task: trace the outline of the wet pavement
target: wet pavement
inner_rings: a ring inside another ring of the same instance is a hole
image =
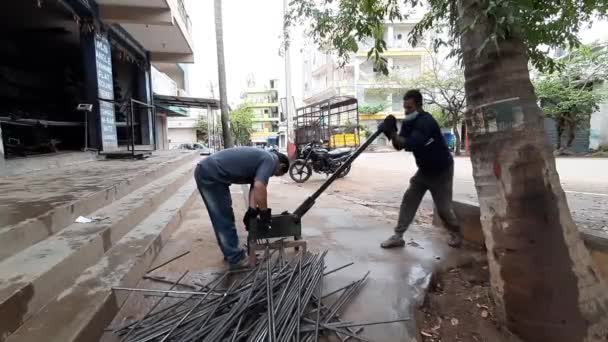
[[[336,194],[322,196],[303,219],[303,236],[312,251],[329,250],[326,260],[329,269],[354,261],[354,265],[328,276],[323,282],[324,292],[329,292],[362,277],[367,271],[371,272],[367,283],[357,296],[349,303],[341,316],[344,320],[361,321],[389,320],[413,316],[412,310],[417,306],[423,295],[434,268],[458,264],[481,257],[483,253],[467,250],[453,250],[446,245],[447,234],[440,228],[432,227],[424,218],[411,228],[406,235],[407,247],[391,250],[384,250],[379,247],[380,242],[391,234],[395,221],[381,211],[345,199]],[[204,282],[217,272],[225,269],[206,211],[201,200],[197,200],[187,213],[184,221],[163,249],[153,265],[159,264],[186,251],[191,252],[187,255],[151,273],[169,280],[175,280],[185,272],[189,271],[183,282]],[[269,188],[269,200],[274,212],[293,211],[311,192],[307,188],[298,186],[286,179],[273,180]],[[367,327],[362,335],[373,341],[413,341],[414,320],[409,322]],[[117,326],[126,321],[143,315],[156,299],[133,294],[111,326]],[[240,186],[232,186],[233,199],[241,241],[245,242],[245,233],[238,218],[242,217],[245,206]],[[137,287],[144,288],[167,288],[171,286],[143,279]],[[116,339],[107,333],[102,340],[106,342]]]
[[[81,199],[108,188],[139,173],[151,170],[180,156],[179,152],[171,151],[155,152],[153,156],[144,160],[122,160],[92,161],[75,165],[41,171],[31,172],[16,176],[0,177],[0,228],[8,227],[43,214],[56,207]]]
[[[383,212],[390,217],[396,218],[398,207],[402,196],[409,183],[409,179],[417,170],[413,156],[405,152],[391,152],[387,153],[363,153],[355,162],[349,175],[331,186],[328,192],[355,203],[363,204]],[[556,163],[562,185],[565,192],[571,212],[575,221],[581,229],[590,229],[608,235],[608,217],[605,210],[608,206],[608,159],[590,158],[557,158]],[[472,175],[472,166],[468,157],[455,157],[454,199],[477,202],[477,196]],[[315,174],[310,180],[301,186],[313,191],[325,180],[325,176]],[[421,206],[422,212],[432,212],[432,199],[428,193]]]

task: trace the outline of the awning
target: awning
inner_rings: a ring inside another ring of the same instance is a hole
[[[171,106],[160,105],[156,104],[157,112],[161,112],[165,114],[169,117],[187,117],[190,115],[189,114],[186,108],[181,107]]]
[[[188,112],[184,109],[193,108],[201,108],[220,109],[220,101],[216,99],[212,99],[178,96],[174,96],[154,94],[154,105],[161,111],[166,112],[168,116],[188,116]]]

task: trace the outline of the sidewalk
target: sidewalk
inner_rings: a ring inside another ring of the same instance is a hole
[[[449,248],[446,244],[447,235],[441,229],[425,225],[411,227],[406,236],[406,248],[385,251],[379,247],[380,242],[392,233],[393,219],[386,219],[382,213],[333,195],[323,195],[303,219],[303,238],[308,241],[309,250],[316,251],[329,250],[327,259],[329,269],[354,261],[354,265],[325,278],[323,285],[326,293],[362,277],[367,271],[371,271],[368,282],[357,296],[350,302],[342,316],[345,321],[373,321],[412,317],[411,321],[406,324],[392,324],[367,327],[362,335],[374,341],[413,341],[414,329],[413,311],[423,296],[432,272],[438,265],[455,264],[468,260],[479,253],[463,252]],[[185,272],[189,271],[183,282],[188,283],[205,281],[211,274],[225,269],[202,199],[198,199],[187,213],[183,222],[160,253],[153,265],[159,264],[189,250],[187,255],[155,271],[152,275],[164,277],[168,280],[175,280]],[[269,187],[270,205],[275,213],[287,210],[292,211],[312,192],[285,180],[274,180]],[[111,326],[117,326],[124,320],[140,316],[154,301],[133,294]],[[244,210],[244,201],[240,186],[232,186],[233,202],[242,244],[245,240],[245,233],[241,221]],[[143,279],[138,286],[142,288],[167,288],[161,284]],[[113,341],[107,333],[103,341]]]

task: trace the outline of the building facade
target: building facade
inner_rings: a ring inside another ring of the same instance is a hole
[[[418,20],[409,20],[396,23],[386,22],[384,32],[384,39],[387,44],[387,50],[381,55],[387,59],[390,76],[386,77],[374,68],[373,62],[367,58],[367,53],[372,46],[373,42],[369,40],[359,42],[359,52],[351,56],[349,63],[341,67],[333,55],[319,50],[314,46],[306,46],[303,67],[303,100],[305,105],[316,103],[335,96],[345,95],[356,97],[358,101],[360,110],[359,121],[361,125],[372,131],[376,129],[378,122],[391,113],[398,118],[403,118],[402,97],[403,82],[418,77],[424,72],[427,63],[428,51],[425,41],[420,42],[419,46],[413,47],[408,41],[408,35]],[[378,111],[373,113],[366,113],[363,109],[367,107],[382,108]],[[375,144],[386,144],[386,139],[378,138]]]
[[[3,59],[0,63],[0,130],[2,137],[0,145],[0,161],[37,155],[91,149],[105,153],[125,151],[135,146],[139,149],[151,150],[164,148],[162,142],[166,124],[161,111],[155,112],[152,80],[154,69],[169,75],[175,63],[192,63],[194,59],[189,17],[183,0],[159,0],[151,1],[129,0],[62,0],[45,2],[9,0],[0,4],[3,19],[0,23],[1,30],[13,33],[0,39]]]
[[[243,99],[253,110],[253,118],[251,140],[252,144],[260,146],[269,145],[274,145],[279,146],[279,140],[280,130],[279,125],[281,121],[281,117],[279,107],[279,96],[278,79],[269,80],[268,84],[262,87],[256,87],[251,81],[248,88],[243,94]]]

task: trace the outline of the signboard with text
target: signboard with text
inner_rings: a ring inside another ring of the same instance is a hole
[[[111,47],[106,37],[96,34],[95,37],[95,54],[96,70],[99,105],[99,109],[101,132],[102,149],[107,152],[118,149],[114,107],[114,93],[112,69],[111,51]]]

